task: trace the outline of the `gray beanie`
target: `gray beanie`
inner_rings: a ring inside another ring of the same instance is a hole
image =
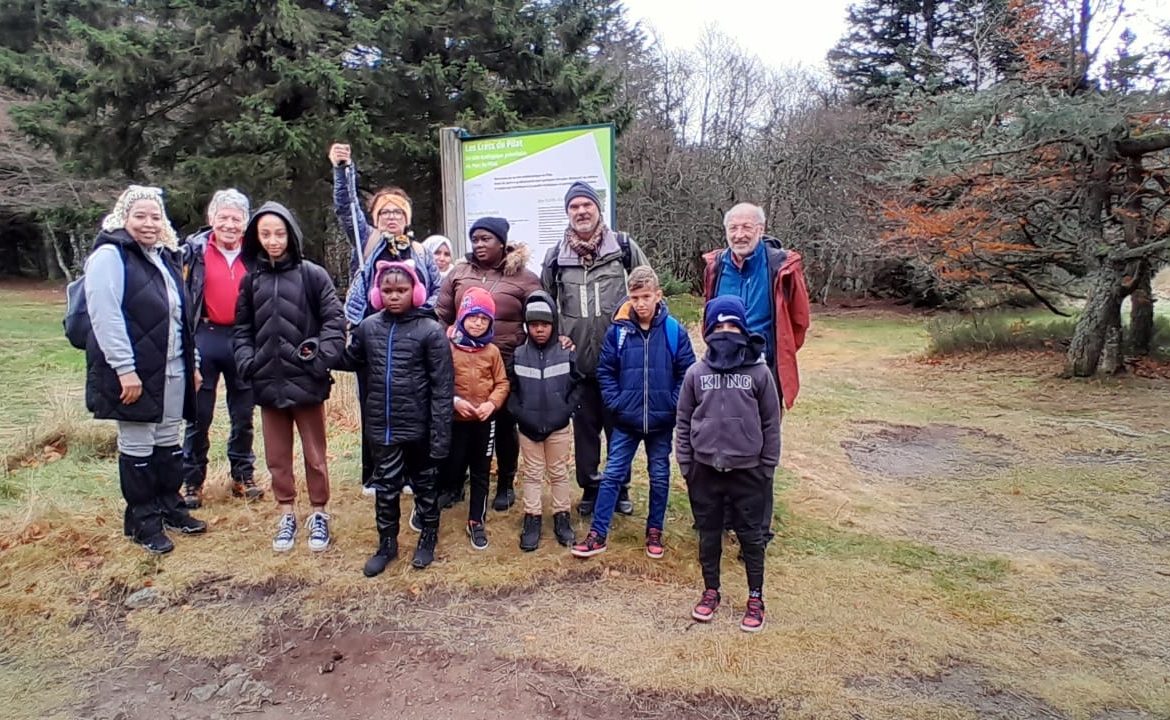
[[[569,205],[573,199],[583,197],[589,199],[597,206],[600,212],[602,207],[600,199],[595,189],[590,185],[583,181],[577,181],[571,185],[566,194],[564,199],[565,211],[568,212]]]
[[[554,323],[554,317],[552,308],[548,303],[542,300],[535,300],[528,303],[525,309],[525,322],[543,322]]]

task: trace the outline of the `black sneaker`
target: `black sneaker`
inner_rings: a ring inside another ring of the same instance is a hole
[[[397,538],[383,538],[380,543],[377,551],[366,562],[363,569],[363,574],[367,577],[374,577],[382,573],[390,562],[394,560],[398,554],[398,545]]]
[[[577,510],[580,515],[585,517],[589,516],[593,513],[598,491],[597,487],[584,488],[581,501],[578,505]]]
[[[583,541],[572,546],[571,550],[571,554],[576,557],[587,558],[605,552],[607,549],[606,537],[600,535],[595,531],[591,530]]]
[[[527,552],[533,551],[537,549],[540,543],[542,528],[542,515],[525,514],[523,522],[523,527],[519,544],[521,550]]]
[[[152,554],[164,554],[169,553],[174,550],[174,544],[165,533],[160,530],[151,534],[134,538],[134,541],[148,552]]]
[[[498,490],[493,501],[493,510],[499,512],[503,512],[511,508],[515,501],[515,496],[513,488],[508,488],[502,491]]]
[[[185,534],[202,534],[206,532],[208,527],[206,523],[187,514],[172,514],[164,520],[164,524],[165,528]]]
[[[471,540],[471,545],[473,549],[480,550],[488,549],[489,545],[485,529],[483,524],[476,521],[469,521],[467,528],[467,532]]]
[[[620,488],[615,510],[619,514],[630,516],[634,514],[634,506],[629,496],[629,491],[628,487],[624,486]]]
[[[192,485],[184,484],[182,493],[184,505],[189,509],[197,509],[203,506],[201,488]]]
[[[559,544],[566,547],[572,546],[576,542],[569,511],[554,513],[553,520],[554,534]]]
[[[253,477],[245,477],[234,482],[232,491],[233,497],[242,497],[252,501],[263,497],[263,490],[258,487]]]

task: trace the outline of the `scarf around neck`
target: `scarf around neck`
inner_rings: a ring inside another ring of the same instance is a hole
[[[580,256],[582,264],[586,267],[592,266],[596,260],[596,254],[608,229],[607,225],[603,222],[599,222],[592,236],[588,240],[583,240],[576,234],[571,225],[566,229],[564,237],[565,241],[572,250]]]

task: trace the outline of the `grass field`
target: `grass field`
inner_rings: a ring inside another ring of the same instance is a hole
[[[521,509],[489,517],[490,550],[471,551],[457,510],[445,517],[436,566],[420,574],[399,561],[373,582],[359,572],[376,539],[370,504],[359,492],[353,383],[340,377],[330,407],[335,547],[315,557],[302,546],[280,557],[269,550],[276,513],[270,500],[246,505],[229,497],[221,404],[214,429],[207,536],[177,539],[174,554],[152,558],[122,539],[111,427],[88,420],[80,399],[84,360],[61,337],[59,291],[0,287],[0,389],[5,399],[0,435],[5,450],[0,485],[0,642],[0,717],[96,717],[125,697],[149,698],[143,668],[284,662],[285,635],[329,633],[425,644],[438,665],[485,663],[487,668],[532,666],[553,677],[601,677],[615,697],[640,698],[683,717],[887,718],[1170,718],[1170,429],[1170,381],[1129,377],[1103,381],[1059,381],[1060,356],[1042,353],[925,359],[925,318],[891,311],[843,310],[818,314],[801,357],[803,393],[785,422],[778,538],[768,554],[768,628],[752,637],[736,629],[746,591],[732,550],[724,562],[725,606],[710,627],[688,620],[701,586],[684,485],[676,479],[668,511],[667,558],[652,562],[641,550],[641,516],[617,521],[608,554],[579,562],[547,539],[535,554],[516,549]],[[160,599],[145,609],[126,610],[125,597],[148,586]],[[225,708],[183,700],[185,717],[209,717]],[[684,320],[698,317],[694,299],[676,298],[671,305]],[[647,500],[640,466],[633,493],[640,513]],[[323,717],[356,717],[322,699]]]

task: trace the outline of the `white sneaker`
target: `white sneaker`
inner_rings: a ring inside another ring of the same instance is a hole
[[[308,544],[310,551],[319,552],[328,548],[331,540],[328,522],[330,518],[328,514],[321,512],[316,512],[309,516],[306,523],[309,529],[309,535]]]
[[[411,485],[407,484],[402,487],[402,491],[401,491],[403,495],[412,496],[414,495]]]
[[[275,552],[285,552],[290,550],[294,547],[297,530],[297,523],[294,514],[285,514],[280,519],[277,533],[273,540],[272,547]]]
[[[363,486],[362,492],[363,496],[372,498],[376,497],[376,488],[369,486]]]

